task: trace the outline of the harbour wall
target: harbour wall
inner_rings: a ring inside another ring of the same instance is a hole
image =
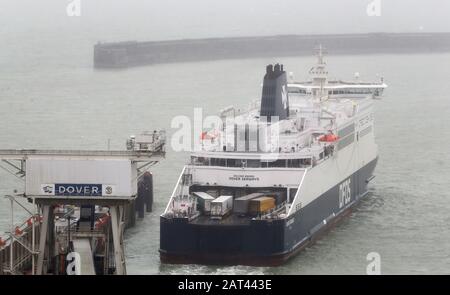
[[[94,47],[93,63],[95,68],[123,68],[162,63],[168,63],[225,59],[311,55],[315,48],[320,44],[334,54],[365,54],[388,53],[419,53],[446,52],[450,51],[450,33],[371,33],[367,34],[306,35],[284,35],[253,37],[219,38],[199,39],[191,39],[164,41],[152,41],[144,42],[132,41],[113,43],[97,43]]]

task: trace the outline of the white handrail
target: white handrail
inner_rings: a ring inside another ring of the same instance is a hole
[[[303,182],[308,171],[308,169],[305,169],[305,171],[303,175],[299,185],[297,191],[289,209],[288,216],[290,215],[296,201],[299,197]]]
[[[177,184],[174,189],[164,212],[163,215],[167,213],[168,213],[170,205],[172,202],[176,194],[178,188],[179,188],[181,181],[186,169],[186,166],[184,166],[182,171],[178,179]]]

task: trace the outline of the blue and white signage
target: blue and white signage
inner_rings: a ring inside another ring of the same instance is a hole
[[[55,184],[41,184],[41,192],[43,195],[60,196],[113,196],[115,189],[114,185],[94,184],[76,184],[60,183]]]

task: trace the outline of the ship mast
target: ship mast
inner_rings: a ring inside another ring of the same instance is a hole
[[[327,83],[328,76],[328,72],[326,68],[326,64],[323,59],[323,54],[324,56],[325,51],[321,44],[316,49],[316,54],[318,59],[316,65],[311,68],[309,72],[312,78],[312,85],[320,87],[317,89],[313,89],[313,95],[315,98],[319,98],[320,101],[325,98],[329,94],[324,91],[324,87]]]

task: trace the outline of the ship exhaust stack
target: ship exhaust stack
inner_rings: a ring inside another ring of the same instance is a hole
[[[266,72],[264,79],[262,93],[260,115],[267,117],[267,121],[270,122],[271,117],[274,116],[278,117],[279,120],[283,120],[289,118],[289,101],[287,87],[287,80],[286,73],[283,68],[283,65],[278,64],[272,65],[271,64],[266,67]]]

